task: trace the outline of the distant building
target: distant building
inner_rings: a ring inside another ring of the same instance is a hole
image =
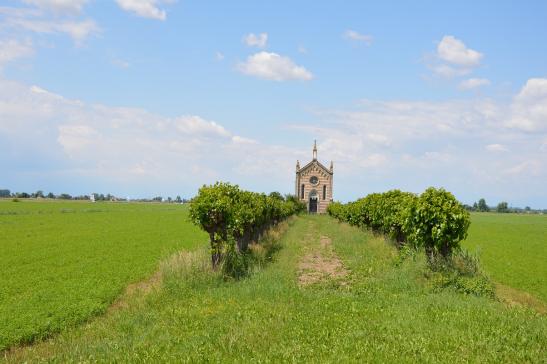
[[[301,168],[298,160],[296,166],[295,194],[300,200],[306,204],[309,213],[326,213],[327,206],[333,201],[333,164],[331,160],[330,168],[326,167],[317,160],[317,151],[316,142],[314,142],[313,153],[313,160]]]

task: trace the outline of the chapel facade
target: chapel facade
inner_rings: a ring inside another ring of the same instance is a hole
[[[326,167],[317,160],[317,151],[316,142],[314,142],[313,153],[313,160],[301,168],[298,160],[296,166],[295,195],[306,204],[308,213],[326,213],[327,206],[333,201],[333,164],[331,160],[330,168]]]

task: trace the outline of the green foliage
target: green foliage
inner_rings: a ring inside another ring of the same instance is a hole
[[[439,255],[430,258],[426,274],[433,286],[437,288],[445,288],[450,287],[461,293],[487,297],[491,298],[495,298],[495,289],[493,284],[487,275],[481,270],[478,257],[471,254],[466,250],[458,249],[455,253],[447,257]]]
[[[508,203],[506,202],[500,202],[497,206],[496,211],[499,213],[507,213],[509,212]]]
[[[481,198],[478,203],[477,207],[477,211],[483,212],[487,212],[491,210],[490,209],[486,202],[484,198]]]
[[[423,246],[430,260],[435,255],[449,256],[453,249],[459,248],[459,243],[467,237],[467,232],[470,222],[469,214],[450,192],[441,189],[437,189],[430,187],[420,195],[415,204],[411,206],[409,214],[405,224],[405,228],[412,243],[417,246]]]
[[[153,204],[127,203],[121,204],[66,201],[23,201],[16,203],[2,200],[0,207],[0,351],[16,343],[26,343],[49,336],[66,328],[88,320],[95,315],[103,313],[129,283],[140,281],[151,275],[157,268],[159,261],[180,250],[193,248],[206,241],[208,236],[187,221],[187,206],[175,205],[165,206]]]
[[[458,247],[461,240],[465,239],[469,221],[469,214],[452,194],[442,189],[437,189],[430,187],[418,197],[411,193],[394,190],[383,193],[374,193],[356,201],[343,205],[339,203],[333,203],[328,207],[327,211],[331,216],[355,226],[369,228],[374,231],[386,234],[400,246],[406,243],[411,243],[415,246],[424,247],[428,255],[440,254],[447,257],[453,249]]]
[[[245,259],[237,254],[245,254],[249,244],[253,241],[257,242],[262,235],[270,226],[274,225],[292,215],[301,211],[301,203],[297,203],[291,198],[284,199],[279,193],[273,193],[269,195],[240,190],[238,186],[227,183],[218,182],[213,185],[201,187],[197,196],[193,198],[190,208],[190,217],[193,223],[199,226],[209,234],[210,238],[212,264],[214,268],[223,263],[227,273],[232,271],[234,277],[240,276],[239,268]],[[234,262],[224,261],[233,259]]]
[[[280,192],[274,191],[269,194],[269,197],[282,201],[286,201],[285,200],[283,196]]]
[[[221,261],[221,268],[223,273],[225,277],[231,277],[236,279],[240,279],[248,274],[250,262],[248,251],[240,252],[236,249],[236,244],[232,241],[234,237],[230,237],[226,244],[224,246],[223,258]]]

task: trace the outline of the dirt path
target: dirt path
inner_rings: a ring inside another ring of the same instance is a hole
[[[327,236],[322,235],[318,238],[312,232],[316,226],[310,223],[308,228],[310,232],[306,235],[305,250],[305,254],[301,259],[298,266],[298,282],[301,287],[304,287],[320,283],[333,282],[343,286],[347,284],[347,277],[349,272],[335,252],[332,245],[332,240]]]

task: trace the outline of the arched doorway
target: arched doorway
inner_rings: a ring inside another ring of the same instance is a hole
[[[318,203],[318,197],[317,192],[316,190],[312,190],[309,195],[309,210],[308,208],[309,213],[317,213]]]

